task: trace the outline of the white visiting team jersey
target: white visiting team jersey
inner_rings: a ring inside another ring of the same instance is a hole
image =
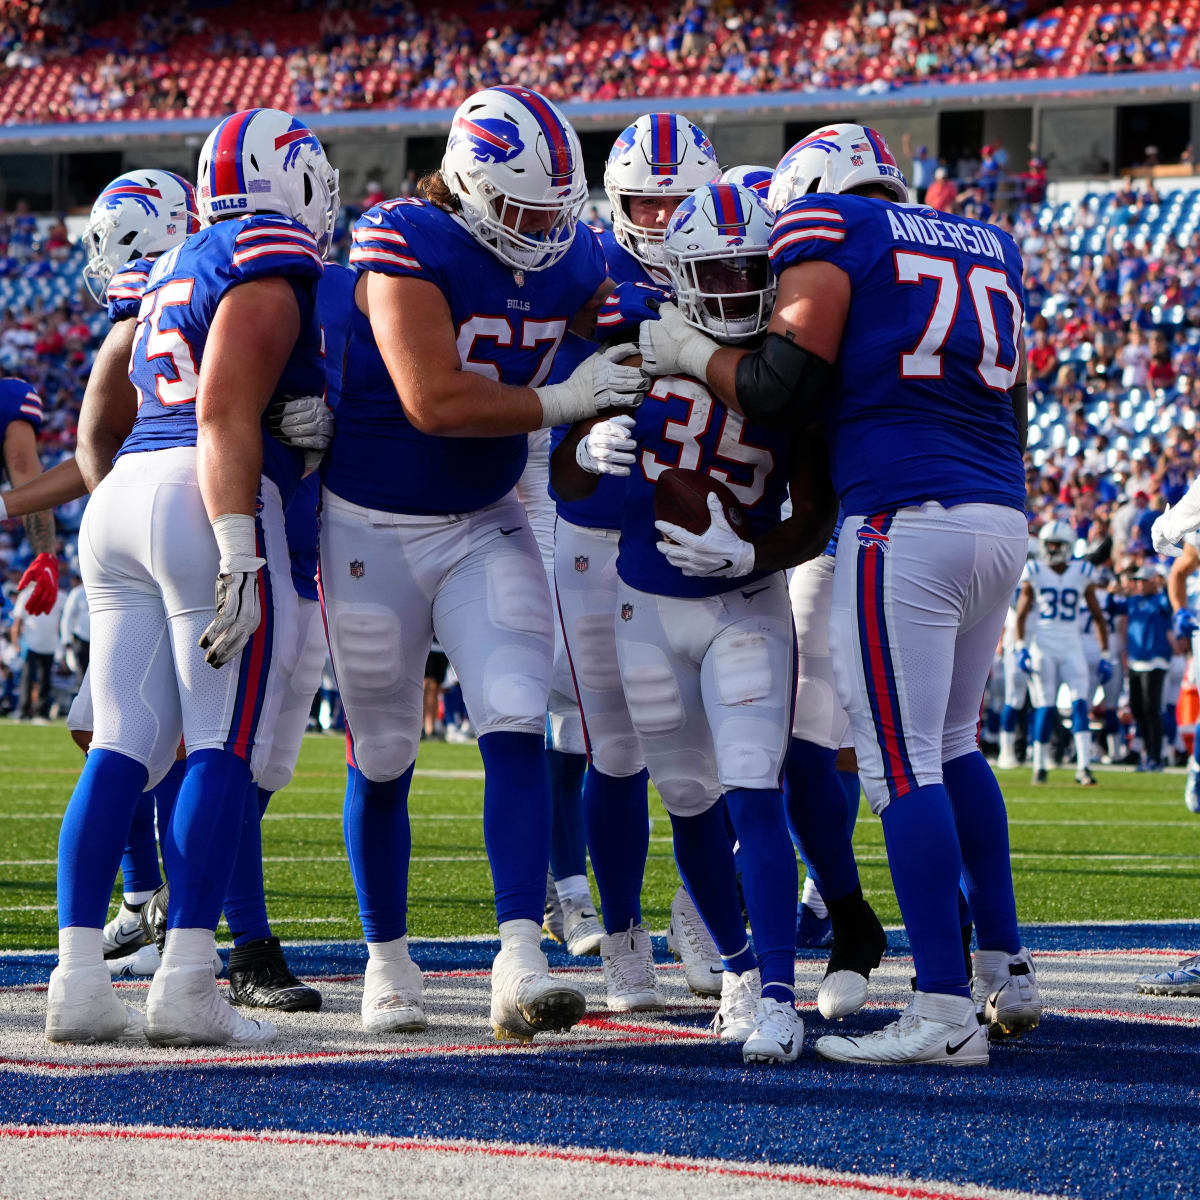
[[[1038,625],[1031,635],[1041,646],[1053,648],[1076,647],[1080,645],[1081,615],[1087,611],[1084,596],[1087,587],[1094,582],[1094,569],[1091,563],[1076,559],[1070,561],[1061,573],[1057,572],[1046,563],[1032,560],[1027,563],[1021,581],[1030,583],[1035,594]]]

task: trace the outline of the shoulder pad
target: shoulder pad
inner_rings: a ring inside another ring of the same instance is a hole
[[[408,275],[432,280],[432,273],[419,257],[413,246],[421,246],[427,258],[433,249],[438,235],[429,226],[438,224],[449,215],[419,199],[402,198],[381,203],[364,213],[353,226],[349,261],[352,266],[385,274]]]

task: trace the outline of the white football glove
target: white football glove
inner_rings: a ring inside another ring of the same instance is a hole
[[[211,522],[221,554],[215,592],[216,615],[201,635],[199,646],[206,651],[205,662],[218,669],[239,654],[260,625],[261,617],[256,574],[266,561],[256,553],[256,534],[254,517],[242,514],[226,514]]]
[[[634,418],[627,414],[619,414],[593,426],[586,436],[578,442],[576,450],[576,461],[583,470],[598,475],[628,476],[636,457],[636,443],[630,435],[635,422]]]
[[[705,382],[709,359],[720,348],[717,343],[686,322],[677,306],[671,302],[660,305],[658,320],[642,322],[639,328],[639,349],[642,356],[644,370],[651,376],[682,374]]]
[[[1163,556],[1176,557],[1182,552],[1181,541],[1190,530],[1185,528],[1181,528],[1177,513],[1169,503],[1164,512],[1157,517],[1151,526],[1151,539],[1155,553]]]
[[[650,378],[640,367],[623,365],[621,361],[634,353],[630,346],[615,346],[591,355],[563,382],[533,389],[541,402],[543,413],[541,427],[545,428],[593,417],[613,408],[633,408],[639,405],[651,382]]]
[[[753,544],[742,539],[730,526],[717,495],[709,493],[707,503],[710,514],[710,524],[703,534],[695,534],[671,522],[655,521],[655,528],[668,540],[657,543],[657,548],[672,564],[688,576],[736,578],[750,574],[755,568],[756,553]]]
[[[271,432],[286,444],[299,449],[324,452],[331,443],[334,430],[334,415],[323,396],[308,395],[297,397],[286,397],[271,403],[266,414],[266,423]]]

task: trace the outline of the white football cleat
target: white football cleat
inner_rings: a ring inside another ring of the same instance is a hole
[[[803,1045],[804,1023],[794,1005],[763,997],[757,1004],[753,1030],[743,1044],[743,1060],[747,1063],[769,1063],[794,1062],[799,1056]]]
[[[1194,758],[1189,758],[1185,791],[1185,804],[1189,812],[1200,814],[1200,766]]]
[[[576,956],[593,956],[599,954],[602,940],[606,935],[592,903],[569,898],[561,903],[565,947],[570,954]]]
[[[740,975],[727,971],[723,973],[721,1003],[710,1025],[721,1041],[744,1043],[755,1030],[758,1005],[761,997],[761,981],[759,968],[755,968]]]
[[[146,1022],[141,1013],[123,1004],[113,990],[111,977],[105,964],[101,962],[85,966],[55,967],[49,980],[45,1035],[50,1042],[91,1044],[140,1037],[145,1031]]]
[[[562,906],[559,900],[552,872],[547,871],[547,879],[546,896],[544,906],[544,918],[542,928],[544,934],[561,943],[565,941],[565,936]]]
[[[1195,955],[1181,962],[1176,967],[1166,971],[1140,976],[1136,982],[1137,992],[1145,994],[1176,996],[1200,996],[1200,955]]]
[[[986,1022],[990,1036],[1015,1036],[1037,1027],[1042,1014],[1042,1006],[1035,968],[1028,950],[1023,946],[1015,956],[1002,951],[977,950],[974,956],[974,974],[971,984],[973,1001]]]
[[[123,900],[116,915],[103,927],[101,945],[103,954],[106,960],[121,958],[131,954],[150,943],[150,938],[146,935],[141,922],[141,906],[129,907]]]
[[[898,1019],[877,1032],[854,1037],[825,1035],[816,1042],[816,1054],[828,1060],[869,1065],[940,1064],[949,1065],[988,1065],[988,1042],[986,1029],[979,1022],[973,1000],[968,997],[916,992],[912,1002]]]
[[[818,1009],[822,1016],[830,1020],[841,1019],[860,1010],[868,998],[869,980],[858,972],[851,970],[838,970],[825,975],[819,987],[817,998]]]
[[[607,1008],[613,1012],[661,1011],[665,1006],[656,978],[652,947],[649,935],[643,927],[632,925],[628,930],[603,935],[600,951],[607,996]]]
[[[493,963],[491,979],[491,1021],[496,1038],[529,1041],[538,1032],[570,1029],[584,1014],[587,1004],[582,991],[576,985],[550,977],[546,956],[536,943],[519,942],[500,949]]]
[[[105,963],[111,976],[115,978],[143,978],[151,976],[156,972],[161,962],[157,946],[152,942],[129,954],[118,958],[106,958]]]
[[[687,984],[694,995],[721,997],[724,968],[718,949],[686,889],[680,885],[672,899],[667,940],[668,950],[683,963]]]
[[[423,1005],[423,977],[419,967],[410,958],[400,962],[391,962],[369,957],[364,978],[364,988],[361,1007],[363,1029],[368,1033],[418,1032],[427,1029],[428,1021]]]
[[[232,1008],[218,992],[211,966],[162,966],[153,978],[147,1004],[147,1039],[155,1046],[193,1046],[216,1045],[253,1046],[274,1040],[277,1033],[275,1025],[268,1021],[248,1019]]]
[[[1001,752],[998,756],[996,762],[997,769],[1007,770],[1016,769],[1022,765],[1014,752],[1005,753]]]

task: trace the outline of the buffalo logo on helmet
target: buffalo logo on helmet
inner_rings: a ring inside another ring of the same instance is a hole
[[[698,127],[693,124],[692,131],[693,139],[697,147],[705,157],[716,160],[715,150],[711,141],[705,133]]]
[[[274,146],[276,150],[287,148],[283,165],[284,170],[290,170],[294,165],[302,146],[309,145],[320,151],[321,147],[319,142],[311,130],[298,121],[294,121],[292,127],[284,133],[275,137]]]
[[[349,573],[352,578],[362,578],[365,574],[365,566],[363,560],[350,560],[349,567]]]
[[[588,571],[590,565],[588,556],[584,555],[577,555],[574,560],[574,568],[576,572],[583,573]]]
[[[887,536],[867,524],[859,528],[856,534],[859,544],[865,549],[877,549],[885,553],[888,551],[890,543]]]
[[[632,603],[622,603],[620,610],[620,616],[621,620],[627,622],[633,619],[633,607]]]
[[[525,149],[517,124],[502,117],[481,117],[477,119],[461,116],[455,120],[452,130],[452,140],[465,139],[470,145],[477,162],[506,163]]]

